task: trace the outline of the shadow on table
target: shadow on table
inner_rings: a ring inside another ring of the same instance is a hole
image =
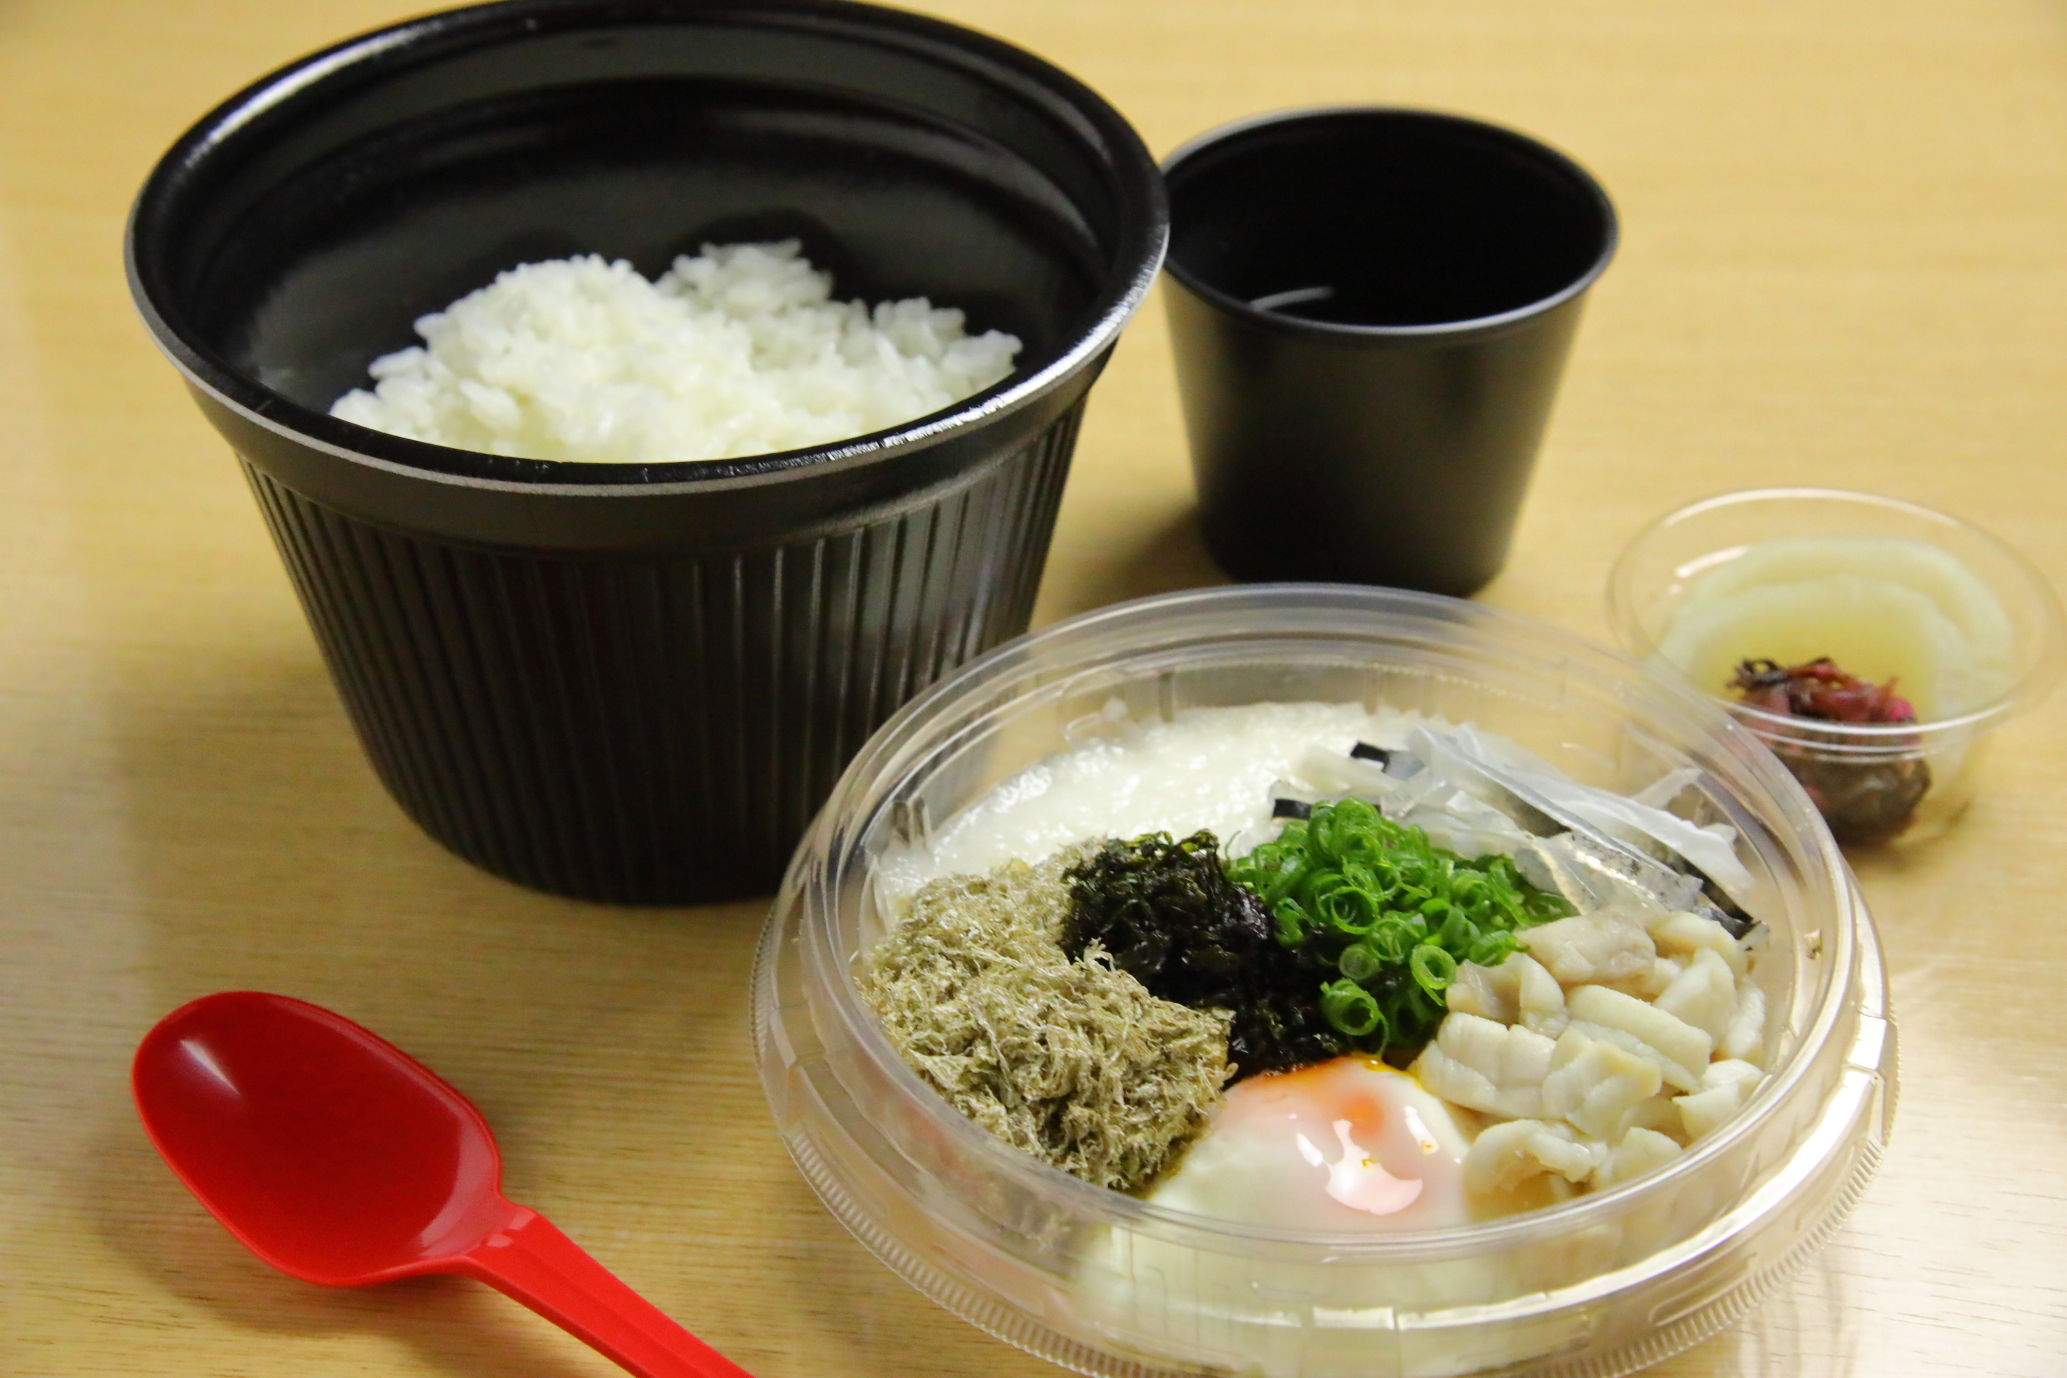
[[[767,901],[698,908],[633,908],[584,903],[529,891],[476,870],[423,835],[385,794],[364,757],[312,649],[291,648],[276,660],[217,666],[204,682],[159,688],[116,720],[116,751],[126,794],[133,886],[144,929],[142,959],[162,1011],[211,990],[251,986],[307,998],[372,1026],[491,1104],[504,1083],[534,1089],[571,1075],[567,1060],[583,1047],[625,1047],[628,1028],[664,1008],[678,1021],[667,1032],[694,1045],[744,1010],[746,970]],[[538,1053],[520,1078],[508,1077],[510,1052]]]
[[[1810,1259],[1792,1279],[1722,1332],[1655,1370],[1658,1378],[1670,1378],[1677,1373],[1785,1375],[1789,1378],[1867,1378],[1859,1363],[1858,1325],[1861,1316],[1835,1255],[1849,1240],[1842,1230],[1835,1241]]]
[[[876,1375],[1005,1378],[1054,1378],[1060,1370],[947,1313],[892,1272],[829,1215],[800,1176],[790,1172],[786,1183],[768,1194],[780,1213],[764,1242],[763,1275],[789,1291],[784,1310],[810,1321],[757,1373],[766,1378],[782,1375]]]
[[[1156,523],[1130,527],[1109,541],[1074,550],[1066,573],[1053,573],[1043,588],[1042,617],[1051,620],[1126,600],[1186,589],[1227,585],[1230,580],[1209,555],[1200,532],[1196,509],[1188,506]]]
[[[374,1333],[408,1347],[428,1367],[468,1378],[593,1378],[616,1369],[602,1358],[563,1352],[572,1343],[517,1305],[479,1284],[450,1276],[407,1279],[364,1290],[317,1287],[274,1271],[249,1254],[206,1214],[151,1152],[134,1123],[110,1125],[92,1159],[95,1177],[86,1184],[95,1199],[123,1202],[121,1209],[102,1212],[100,1224],[110,1244],[175,1295],[210,1312],[226,1326],[261,1337],[314,1340]],[[320,1367],[320,1349],[309,1356]]]
[[[392,804],[368,765],[309,642],[124,689],[109,697],[107,732],[123,817],[127,954],[121,972],[129,1048],[154,1018],[208,991],[253,987],[310,999],[369,1026],[437,1070],[475,1102],[498,1134],[510,1198],[539,1209],[688,1325],[724,1261],[684,1252],[676,1280],[654,1242],[715,1208],[696,1197],[695,1180],[749,1131],[772,1139],[748,1052],[746,1008],[752,953],[767,902],[675,909],[618,908],[544,896],[487,876],[433,844]],[[153,1160],[132,1118],[89,1147],[85,1209],[108,1240],[157,1283],[242,1327],[291,1332],[359,1327],[391,1333],[455,1373],[575,1373],[521,1336],[528,1319],[500,1315],[515,1305],[455,1279],[336,1294],[283,1278],[246,1256]],[[96,1068],[108,1104],[126,1066]],[[455,1315],[494,1339],[461,1340]]]

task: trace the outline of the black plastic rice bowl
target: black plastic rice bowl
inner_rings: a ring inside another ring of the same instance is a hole
[[[244,466],[356,728],[387,788],[436,839],[491,871],[546,890],[621,902],[687,902],[767,891],[847,758],[906,697],[1027,625],[1085,394],[1159,266],[1168,222],[1158,173],[1133,130],[1097,95],[1036,57],[971,31],[894,10],[822,0],[743,4],[519,0],[432,15],[342,43],[267,76],[207,115],[164,156],[136,202],[127,247],[131,285],[143,318]],[[413,343],[412,323],[518,263],[585,252],[626,259],[649,277],[704,244],[793,237],[847,299],[931,298],[1025,341],[1016,372],[986,392],[904,426],[827,446],[744,459],[647,465],[589,464],[477,454],[370,431],[326,414],[375,357]]]

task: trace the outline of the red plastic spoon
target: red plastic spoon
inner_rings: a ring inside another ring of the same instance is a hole
[[[162,1156],[206,1208],[260,1259],[291,1275],[326,1286],[360,1286],[411,1275],[452,1272],[491,1284],[643,1378],[748,1378],[746,1372],[703,1344],[609,1273],[543,1217],[502,1197],[499,1154],[485,1120],[463,1096],[409,1056],[348,1019],[297,999],[255,992],[225,992],[201,998],[167,1015],[141,1042],[132,1069],[132,1089],[146,1130]]]

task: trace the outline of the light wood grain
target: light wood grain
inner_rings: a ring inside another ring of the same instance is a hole
[[[763,1378],[1055,1373],[929,1305],[876,1263],[825,1216],[778,1146],[749,1065],[744,989],[762,906],[638,913],[548,899],[501,884],[452,859],[403,820],[363,762],[237,472],[133,319],[118,261],[125,206],[155,156],[191,119],[258,72],[408,9],[384,0],[0,0],[0,1373],[599,1378],[615,1369],[484,1288],[447,1280],[336,1294],[288,1281],[246,1257],[154,1160],[126,1100],[127,1054],[159,1013],[217,987],[281,989],[345,1010],[429,1061],[478,1101],[505,1144],[509,1184],[683,1322]],[[1622,209],[1625,245],[1591,304],[1509,570],[1484,597],[1596,636],[1611,555],[1651,515],[1729,487],[1804,482],[1887,491],[1957,512],[2006,537],[2067,586],[2067,14],[2052,0],[959,0],[928,8],[1041,51],[1110,96],[1159,152],[1209,125],[1267,108],[1347,100],[1431,105],[1506,121],[1566,148],[1601,176]],[[1657,1372],[1674,1375],[2067,1375],[2067,1095],[2063,1095],[2066,699],[2003,734],[1972,811],[1938,843],[1857,863],[1889,948],[1904,1049],[1901,1119],[1886,1167],[1851,1223],[1792,1291]],[[1094,395],[1039,608],[1042,621],[1139,593],[1221,581],[1199,545],[1159,303],[1150,303]]]

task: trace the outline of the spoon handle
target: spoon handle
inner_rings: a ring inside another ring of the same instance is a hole
[[[540,1214],[517,1206],[511,1224],[460,1256],[458,1269],[494,1287],[556,1324],[640,1378],[752,1378],[743,1370],[690,1334],[608,1271]]]

